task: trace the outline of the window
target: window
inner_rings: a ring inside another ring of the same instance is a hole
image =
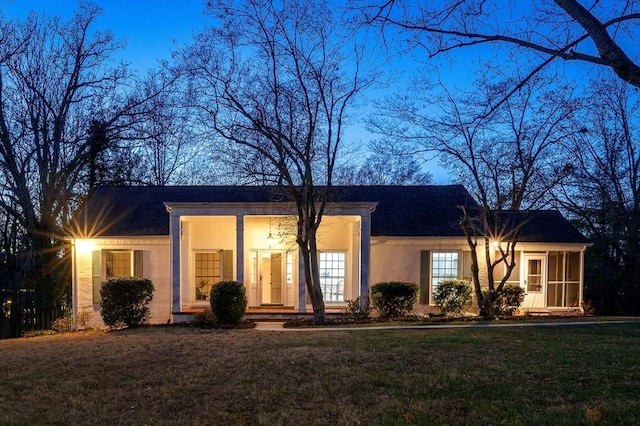
[[[222,273],[221,251],[215,251],[211,252],[195,252],[195,301],[205,301],[209,300],[209,296],[212,285],[222,280]]]
[[[286,254],[286,282],[289,286],[293,284],[294,271],[293,266],[294,259],[293,254],[290,250]]]
[[[527,292],[542,292],[543,276],[543,270],[542,268],[543,260],[537,258],[527,259]]]
[[[346,257],[344,252],[319,252],[319,262],[320,282],[325,301],[330,302],[344,302],[345,267],[345,259]]]
[[[100,294],[100,290],[104,281],[114,278],[121,277],[143,277],[143,250],[96,250],[92,252],[92,262],[91,266],[92,272],[92,277],[93,297],[94,303],[100,303],[101,299]]]
[[[117,277],[128,277],[132,276],[132,255],[130,251],[105,251],[105,276],[106,280]]]
[[[548,271],[549,277],[547,297],[547,305],[550,307],[573,307],[578,306],[579,302],[580,281],[581,263],[580,252],[549,252],[549,264]]]
[[[432,255],[432,279],[431,284],[433,293],[439,284],[441,282],[448,279],[458,279],[459,269],[459,252],[434,252]]]

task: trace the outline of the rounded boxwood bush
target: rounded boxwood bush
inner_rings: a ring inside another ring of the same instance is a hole
[[[247,304],[246,291],[242,283],[235,281],[220,281],[212,286],[210,293],[210,301],[212,313],[217,323],[224,324],[235,324],[240,322],[245,312]]]
[[[512,316],[517,308],[519,308],[524,299],[525,291],[522,287],[515,285],[505,285],[497,298],[495,308],[496,315],[507,316]]]
[[[419,288],[415,283],[403,282],[382,282],[374,284],[371,288],[371,303],[378,312],[379,316],[387,318],[394,317],[402,317],[412,309],[417,297]]]
[[[101,313],[104,323],[108,326],[114,327],[125,325],[129,327],[136,327],[147,322],[150,315],[149,309],[147,305],[152,300],[154,288],[153,284],[149,279],[140,277],[120,277],[107,280],[100,290],[101,300]]]
[[[463,306],[464,306],[472,302],[472,288],[470,282],[461,280],[449,279],[439,283],[433,294],[433,301],[443,314],[448,315],[461,313]]]

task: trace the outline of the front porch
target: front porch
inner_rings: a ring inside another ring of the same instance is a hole
[[[208,203],[195,205],[191,203],[166,203],[166,207],[170,214],[170,227],[173,303],[172,310],[175,322],[209,306],[208,294],[212,285],[220,280],[235,280],[244,284],[248,302],[247,315],[301,316],[311,312],[304,279],[304,263],[297,249],[295,208],[289,203]],[[322,289],[326,299],[328,314],[339,314],[347,301],[367,292],[369,283],[370,233],[370,215],[376,203],[342,203],[329,206],[317,234],[317,245]]]

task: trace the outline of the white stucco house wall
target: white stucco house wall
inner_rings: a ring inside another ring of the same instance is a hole
[[[96,189],[77,218],[70,237],[72,241],[74,315],[87,310],[99,319],[99,288],[105,280],[117,276],[144,276],[154,282],[155,290],[151,305],[151,323],[187,321],[196,312],[207,309],[209,288],[217,281],[231,279],[242,282],[246,287],[249,314],[301,315],[312,311],[306,292],[301,265],[292,229],[296,209],[276,187],[191,186],[187,187],[101,187]],[[420,284],[418,312],[433,309],[432,296],[434,287],[442,280],[449,278],[469,279],[471,270],[469,249],[460,226],[460,206],[476,204],[465,188],[459,185],[432,186],[382,186],[336,187],[318,234],[323,293],[328,311],[339,312],[349,300],[366,293],[373,283],[385,281],[408,281]],[[577,309],[582,301],[583,281],[583,253],[589,242],[556,211],[537,212],[522,230],[516,249],[516,268],[508,281],[525,288],[526,296],[522,308],[534,310]]]

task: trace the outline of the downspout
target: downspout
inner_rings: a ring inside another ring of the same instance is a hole
[[[583,294],[584,292],[584,271],[585,267],[584,262],[584,255],[587,249],[587,245],[583,245],[580,254],[580,266],[581,264],[580,272],[580,276],[579,299],[579,307],[581,314],[585,314]]]
[[[77,247],[75,238],[71,238],[72,262],[72,278],[72,308],[73,328],[76,329],[77,327],[78,311],[79,300],[78,296],[77,277]]]

